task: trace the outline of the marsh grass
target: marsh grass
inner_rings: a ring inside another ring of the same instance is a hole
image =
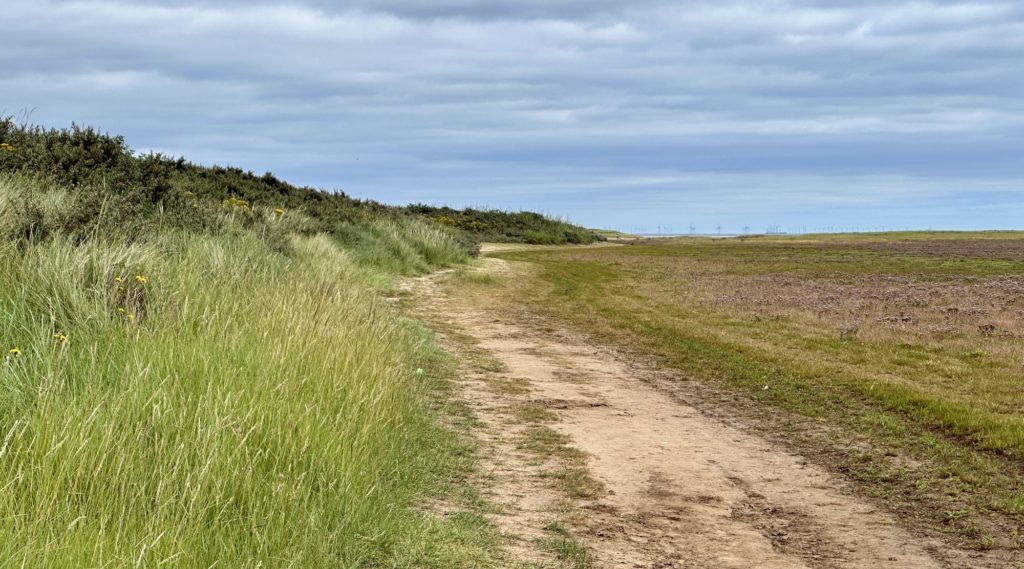
[[[421,224],[407,227],[379,223],[374,234],[412,252],[382,270],[328,236],[284,234],[288,250],[283,253],[248,223],[223,213],[218,231],[197,233],[147,220],[148,233],[128,241],[100,233],[85,239],[55,231],[44,237],[31,231],[64,214],[72,200],[22,179],[0,179],[0,208],[5,234],[22,236],[0,243],[0,330],[5,352],[17,345],[22,353],[5,357],[0,368],[0,519],[0,566],[35,567],[423,567],[490,566],[499,547],[492,527],[473,514],[472,497],[457,489],[474,459],[468,444],[439,426],[440,394],[450,369],[428,333],[380,299],[379,288],[396,274],[420,271],[466,258],[438,231]],[[426,500],[446,497],[463,507],[459,515],[439,517],[418,507]],[[262,213],[268,224],[289,217]]]

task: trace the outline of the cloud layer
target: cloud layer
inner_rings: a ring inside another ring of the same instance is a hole
[[[33,108],[33,120],[58,127],[74,120],[126,135],[133,147],[274,172],[289,180],[387,201],[469,204],[542,210],[593,225],[622,227],[768,227],[1017,227],[1024,224],[1024,179],[1021,156],[1024,145],[1024,5],[1012,2],[696,1],[692,2],[584,0],[496,2],[387,0],[375,2],[148,2],[11,0],[0,15],[6,34],[0,57],[0,109],[10,113]]]

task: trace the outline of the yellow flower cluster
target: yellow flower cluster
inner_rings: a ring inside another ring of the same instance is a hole
[[[8,350],[7,360],[18,358],[22,356],[23,352],[21,348],[16,345]],[[53,335],[53,337],[58,343],[63,344],[67,343],[68,340],[68,336],[60,332],[58,332]]]
[[[137,274],[134,278],[135,282],[139,284],[144,285],[148,283],[148,277],[142,274]],[[125,287],[123,286],[124,280],[122,277],[118,276],[114,280],[119,286],[119,290],[124,291]]]
[[[191,204],[193,208],[199,208],[199,204],[198,200],[196,196],[193,192],[189,191],[185,191],[184,196],[192,200]]]
[[[223,200],[222,204],[227,207],[246,210],[250,210],[251,206],[248,201],[240,198],[234,197],[230,197],[224,200]]]
[[[5,152],[14,152],[16,148],[12,145],[8,143],[4,142],[5,143],[0,143],[0,150],[4,151]]]
[[[283,215],[284,211],[284,209],[282,208],[275,208],[274,211],[276,217],[279,217]]]
[[[454,227],[458,225],[458,220],[450,216],[446,215],[442,215],[436,218],[436,220],[439,223],[443,225]]]
[[[434,219],[442,225],[463,229],[475,231],[483,231],[487,226],[487,224],[479,221],[467,218],[464,211],[457,216],[441,215]]]

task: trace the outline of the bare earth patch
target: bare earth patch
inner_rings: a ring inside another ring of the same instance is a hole
[[[659,372],[628,362],[615,352],[541,325],[477,299],[457,298],[436,276],[417,280],[413,288],[429,318],[447,330],[474,338],[476,349],[503,365],[467,371],[459,389],[485,425],[481,435],[492,448],[495,500],[504,509],[494,520],[510,535],[518,536],[512,551],[525,561],[542,564],[559,562],[539,544],[549,535],[543,529],[559,515],[592,552],[595,568],[925,568],[982,566],[937,540],[913,534],[880,505],[859,497],[845,481],[807,459],[733,425],[724,423],[699,395],[658,388]],[[578,497],[552,481],[571,457],[539,458],[521,443],[531,428],[531,416],[567,439],[600,489]],[[512,269],[501,260],[487,259],[487,270],[506,273]],[[527,389],[495,389],[495,383],[515,381]]]
[[[951,239],[921,239],[887,240],[875,242],[867,242],[864,246],[876,249],[914,255],[926,255],[938,258],[967,257],[990,259],[998,259],[1018,261],[1024,260],[1024,242],[1019,238],[963,239],[949,238]]]

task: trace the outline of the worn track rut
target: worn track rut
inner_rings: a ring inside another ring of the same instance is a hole
[[[702,400],[658,389],[643,370],[608,350],[521,320],[513,312],[455,297],[433,277],[417,281],[414,288],[435,319],[446,321],[446,328],[475,338],[478,348],[504,364],[505,372],[467,372],[460,391],[488,427],[485,436],[494,447],[495,500],[505,507],[497,522],[508,532],[522,537],[514,551],[525,559],[543,561],[543,555],[530,553],[532,539],[542,535],[540,528],[558,497],[538,476],[539,464],[515,446],[515,431],[502,411],[515,401],[541,403],[559,416],[550,427],[571,438],[572,446],[586,453],[589,472],[607,489],[596,499],[578,500],[572,529],[593,553],[596,568],[865,568],[930,568],[971,566],[952,558],[939,541],[912,534],[881,506],[857,497],[847,483],[807,459],[701,411]],[[488,388],[494,380],[525,380],[529,391],[519,394],[500,393]],[[488,258],[488,271],[510,271],[502,261]]]

